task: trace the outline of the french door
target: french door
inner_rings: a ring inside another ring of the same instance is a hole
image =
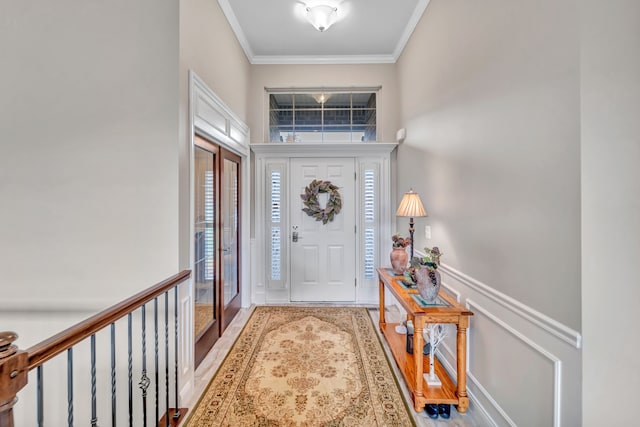
[[[221,212],[222,244],[221,251],[223,268],[221,272],[222,288],[221,302],[222,310],[222,330],[226,328],[237,313],[241,306],[240,281],[240,240],[241,236],[240,223],[240,215],[241,161],[240,157],[225,149],[221,149]]]
[[[194,316],[195,362],[197,366],[220,336],[240,307],[239,267],[240,239],[239,215],[240,211],[240,158],[234,154],[203,138],[194,136],[194,234],[193,238],[194,258],[193,272],[194,282]]]

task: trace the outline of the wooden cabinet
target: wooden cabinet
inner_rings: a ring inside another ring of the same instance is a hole
[[[408,288],[402,283],[403,276],[394,276],[392,270],[378,267],[380,312],[379,326],[390,347],[396,361],[412,394],[415,410],[421,412],[426,404],[455,404],[459,413],[465,413],[469,403],[466,388],[466,333],[472,312],[461,305],[451,296],[441,290],[439,296],[440,304],[424,306],[412,295],[417,294],[417,290]],[[442,383],[442,386],[429,386],[423,377],[423,373],[429,373],[429,363],[428,356],[424,356],[420,350],[424,347],[423,330],[426,324],[445,324],[443,323],[455,324],[457,328],[456,345],[457,367],[457,385],[453,382],[444,368],[436,358],[435,371]],[[406,353],[406,336],[396,332],[395,328],[399,323],[385,323],[385,288],[389,290],[407,312],[407,319],[412,320],[414,327],[413,344],[414,354]]]

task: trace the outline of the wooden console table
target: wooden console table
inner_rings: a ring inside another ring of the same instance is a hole
[[[465,413],[469,404],[466,388],[466,332],[472,312],[461,305],[451,296],[441,290],[439,294],[439,303],[424,307],[411,295],[419,293],[414,289],[410,289],[403,285],[402,276],[394,276],[391,270],[386,268],[378,268],[380,315],[379,326],[412,393],[415,411],[421,412],[426,404],[455,404],[459,413]],[[429,357],[423,357],[422,349],[424,345],[423,330],[426,324],[457,324],[457,387],[436,357],[435,364],[435,371],[442,383],[442,386],[429,386],[423,378],[423,373],[429,373]],[[413,343],[413,354],[406,353],[406,336],[396,332],[395,328],[399,323],[387,324],[385,318],[385,287],[389,290],[407,312],[407,318],[413,321],[414,328]]]

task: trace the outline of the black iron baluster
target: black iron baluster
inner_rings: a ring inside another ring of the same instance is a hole
[[[111,421],[112,427],[116,427],[116,365],[115,332],[115,323],[112,323],[111,326]]]
[[[67,367],[68,371],[67,376],[67,383],[68,415],[68,427],[73,427],[73,348],[69,348],[67,351]]]
[[[178,403],[178,360],[178,346],[179,342],[178,337],[178,288],[177,285],[174,289],[174,325],[175,345],[174,366],[175,388],[175,405],[173,418],[177,420],[180,416],[180,413]]]
[[[91,427],[97,427],[97,416],[96,383],[96,343],[95,334],[90,336],[91,360]]]
[[[169,402],[170,398],[169,393],[169,331],[168,318],[169,296],[168,291],[164,293],[165,297],[165,391],[166,395],[165,398],[166,410],[165,423],[165,427],[169,427]]]
[[[142,391],[143,417],[143,425],[146,426],[147,424],[147,390],[150,384],[150,381],[146,374],[147,374],[146,365],[146,306],[142,305],[141,310],[142,308],[142,375],[140,380],[139,385]]]
[[[133,427],[133,377],[132,354],[132,315],[130,312],[128,315],[128,393],[129,401],[128,405],[129,413],[129,427]]]
[[[38,427],[44,427],[43,418],[44,420],[43,413],[43,387],[44,389],[43,380],[43,366],[41,365],[37,367],[37,423]]]
[[[154,300],[154,341],[155,363],[155,414],[156,418],[154,426],[159,426],[159,347],[158,324],[158,300],[157,296]]]

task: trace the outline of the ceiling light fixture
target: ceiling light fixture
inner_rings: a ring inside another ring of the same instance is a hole
[[[316,94],[312,94],[312,96],[316,101],[316,102],[320,104],[325,104],[323,103],[327,102],[331,95],[329,94],[323,93],[320,93]]]
[[[306,15],[307,19],[318,31],[323,32],[332,26],[337,20],[337,7],[326,5],[319,5],[311,7],[306,6]]]

